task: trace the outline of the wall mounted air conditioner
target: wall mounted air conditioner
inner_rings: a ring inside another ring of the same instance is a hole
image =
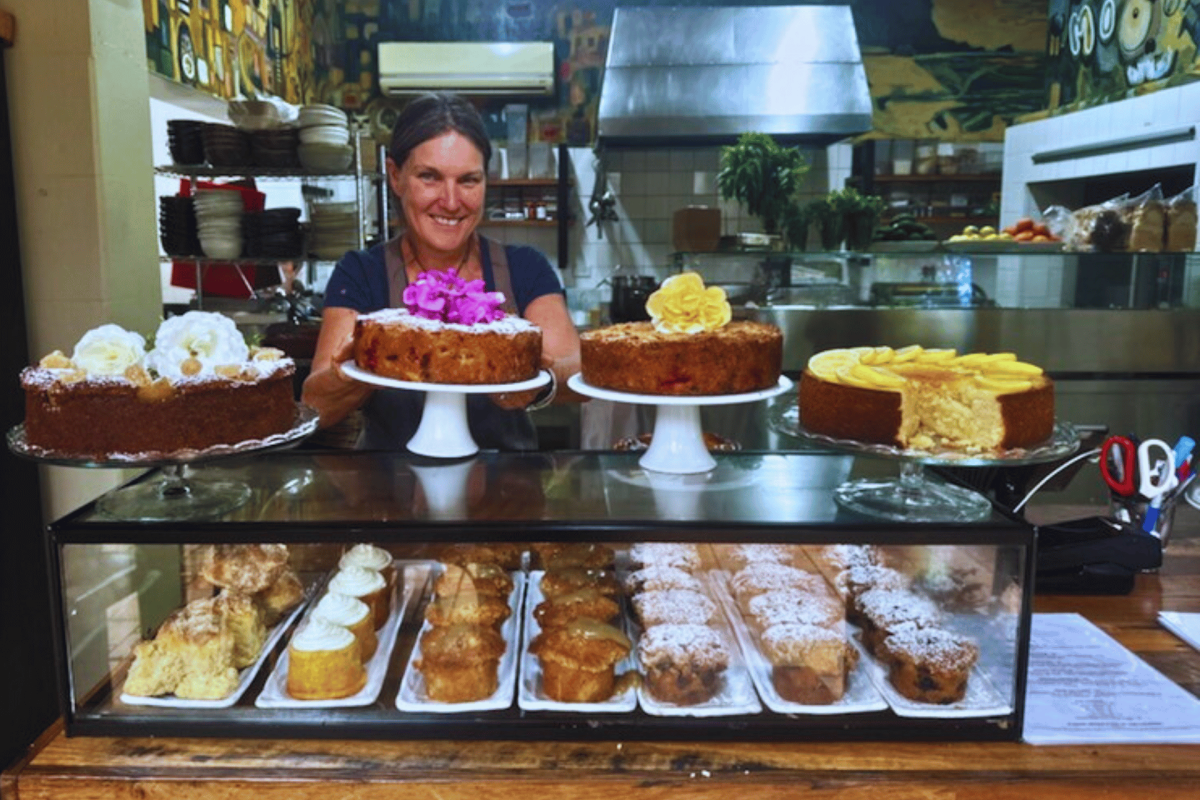
[[[379,44],[378,59],[381,89],[385,95],[398,96],[416,94],[429,91],[452,91],[468,94],[511,95],[547,95],[553,93],[555,76],[553,44],[549,42],[387,42]]]

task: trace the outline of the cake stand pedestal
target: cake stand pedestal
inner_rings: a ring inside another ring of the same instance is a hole
[[[110,519],[161,522],[182,521],[219,517],[245,504],[251,496],[251,487],[239,482],[196,480],[186,472],[189,466],[226,457],[260,453],[294,446],[317,430],[318,414],[309,407],[298,404],[296,421],[290,430],[262,440],[253,440],[231,445],[218,445],[202,450],[179,451],[167,454],[115,456],[104,459],[81,458],[33,447],[27,442],[23,425],[16,426],[7,433],[7,444],[14,454],[32,460],[53,465],[89,468],[160,468],[158,479],[119,488],[96,499],[96,511]]]
[[[688,474],[708,472],[717,465],[705,444],[700,419],[700,407],[708,405],[728,405],[766,400],[788,391],[793,385],[789,378],[781,376],[775,386],[755,392],[730,395],[696,396],[644,395],[614,391],[592,386],[584,382],[581,374],[575,374],[568,381],[568,387],[581,395],[609,401],[656,406],[654,429],[649,446],[638,462],[646,470],[663,473]]]
[[[380,387],[424,392],[426,396],[421,420],[414,435],[405,445],[410,452],[434,458],[461,458],[477,454],[480,449],[470,433],[467,414],[466,395],[520,392],[543,387],[551,381],[549,373],[543,370],[535,377],[526,381],[508,384],[436,384],[406,381],[383,377],[362,369],[351,359],[340,364],[342,371],[353,379]]]
[[[1003,467],[1045,463],[1072,455],[1079,448],[1080,436],[1072,424],[1061,422],[1056,424],[1050,439],[1034,447],[984,454],[964,454],[948,451],[928,452],[833,438],[808,432],[800,424],[796,400],[778,406],[769,417],[771,427],[779,433],[811,440],[838,450],[890,459],[900,462],[900,474],[897,478],[881,480],[858,479],[845,482],[834,489],[834,500],[844,508],[870,517],[902,522],[970,522],[986,518],[992,511],[992,504],[986,496],[968,489],[930,479],[927,470],[929,466],[958,467]]]

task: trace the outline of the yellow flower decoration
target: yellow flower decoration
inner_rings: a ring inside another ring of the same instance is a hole
[[[666,279],[657,291],[648,298],[646,306],[656,330],[663,333],[681,333],[692,334],[719,329],[731,320],[732,312],[724,290],[719,287],[706,288],[702,279],[696,272],[685,272]]]

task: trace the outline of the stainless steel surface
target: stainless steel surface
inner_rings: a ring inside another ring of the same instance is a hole
[[[786,138],[824,144],[870,130],[872,106],[850,6],[712,7],[646,7],[616,8],[599,106],[598,136],[608,144],[644,142],[667,138],[675,142],[731,140],[750,130]]]

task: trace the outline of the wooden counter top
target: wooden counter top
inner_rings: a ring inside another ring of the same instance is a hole
[[[4,773],[0,790],[6,800],[91,800],[95,798],[153,798],[290,800],[348,798],[427,798],[431,800],[470,800],[516,798],[754,798],[810,797],[884,800],[915,797],[996,800],[1039,798],[1195,798],[1200,796],[1200,746],[1034,746],[1017,743],[743,743],[428,741],[406,742],[66,737],[52,728],[32,750],[33,756]],[[1160,573],[1140,575],[1134,593],[1124,596],[1038,596],[1036,612],[1080,612],[1193,694],[1200,694],[1200,654],[1156,624],[1158,610],[1200,611],[1200,514],[1185,506],[1179,510],[1175,533]]]

